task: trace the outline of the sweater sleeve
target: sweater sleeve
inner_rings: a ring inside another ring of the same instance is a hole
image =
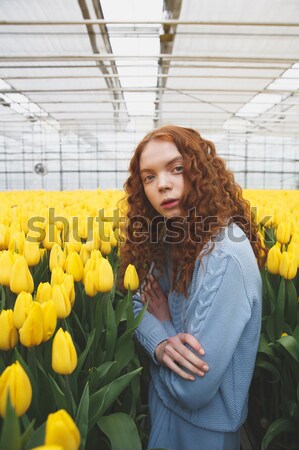
[[[138,327],[135,331],[135,335],[137,339],[147,352],[155,363],[157,364],[157,361],[155,357],[155,350],[158,345],[163,341],[168,339],[172,335],[176,334],[171,321],[160,322],[157,318],[147,311],[145,311],[142,321]],[[133,298],[133,308],[135,317],[140,313],[144,306],[140,298],[140,294],[136,294]]]
[[[232,359],[234,353],[243,331],[251,316],[251,309],[245,288],[243,272],[238,262],[228,254],[212,255],[207,264],[206,270],[201,272],[198,277],[201,281],[189,300],[185,326],[187,332],[193,335],[202,345],[205,350],[205,354],[203,358],[209,366],[209,370],[203,377],[197,376],[194,381],[186,381],[164,366],[160,366],[158,370],[159,379],[172,397],[183,407],[190,409],[200,409],[209,403],[217,393],[226,370]]]

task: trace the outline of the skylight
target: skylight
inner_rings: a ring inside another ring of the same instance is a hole
[[[35,118],[47,117],[48,113],[46,112],[36,104],[31,102],[27,97],[22,94],[17,93],[13,91],[5,94],[0,93],[0,98],[5,101],[3,102],[8,106],[14,111],[27,117],[28,118],[32,118],[37,117]],[[7,83],[0,79],[0,88],[3,90],[12,90],[12,87]]]
[[[141,2],[137,0],[128,0],[124,3],[123,0],[102,0],[101,3],[105,20],[157,21],[157,36],[140,37],[118,38],[111,35],[110,40],[112,50],[115,55],[135,55],[139,57],[144,56],[144,59],[135,59],[115,60],[119,75],[119,79],[122,87],[137,88],[149,88],[156,87],[157,83],[158,67],[158,60],[147,60],[145,56],[160,54],[159,26],[162,16],[163,4],[163,0],[151,0],[151,2]],[[136,92],[128,93],[124,92],[124,96],[128,113],[130,118],[142,115],[153,115],[155,108],[155,92],[141,93]],[[108,32],[118,25],[111,25],[107,25]],[[145,100],[141,103],[137,103],[136,100]]]
[[[238,111],[237,116],[252,117],[258,116],[259,114],[263,113],[271,108],[282,100],[282,96],[274,94],[259,94],[254,97]]]

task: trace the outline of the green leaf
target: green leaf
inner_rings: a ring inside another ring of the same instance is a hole
[[[113,356],[116,342],[117,334],[117,326],[116,324],[114,311],[110,299],[107,300],[106,321],[106,360],[111,360]]]
[[[29,440],[34,430],[34,428],[35,420],[32,420],[26,427],[24,432],[23,433],[21,437],[21,448],[24,448]],[[25,416],[22,417],[22,418],[23,419]]]
[[[13,407],[11,403],[9,390],[8,392],[5,417],[4,418],[1,436],[0,445],[0,450],[6,450],[10,449],[17,450],[21,450],[21,436],[20,425],[19,420]]]
[[[6,299],[4,286],[0,285],[1,291],[1,311],[5,309]]]
[[[124,413],[121,412],[103,416],[97,421],[97,424],[103,432],[109,439],[111,444],[111,449],[116,450],[129,450],[127,449],[141,450],[142,446],[136,425],[131,417]]]
[[[104,380],[111,367],[116,364],[116,361],[108,361],[95,368],[93,368],[93,370],[89,376],[90,390],[91,393],[95,393],[94,392],[98,387],[101,383],[106,384]]]
[[[96,424],[99,419],[112,404],[117,398],[120,394],[127,386],[135,376],[139,374],[142,369],[142,367],[133,371],[118,378],[102,388],[97,392],[90,397],[90,408],[89,415],[90,413],[89,430]]]
[[[256,367],[262,368],[270,373],[271,377],[272,378],[268,380],[274,383],[280,380],[280,373],[279,371],[274,365],[267,361],[261,360],[258,359],[260,358],[257,358],[256,363]]]
[[[286,297],[285,280],[286,279],[282,278],[281,279],[279,287],[277,301],[275,311],[274,313],[275,317],[275,331],[276,339],[278,339],[281,335],[283,331],[284,315]]]
[[[298,362],[299,362],[299,344],[293,336],[282,336],[281,338],[277,340],[277,344],[278,343],[283,346],[288,353],[289,354]]]
[[[51,375],[49,375],[49,377],[53,394],[54,398],[56,403],[57,409],[67,409],[67,401],[63,391],[61,389]]]
[[[286,319],[292,328],[293,329],[295,328],[297,319],[297,311],[298,305],[297,294],[295,286],[293,281],[291,280],[286,280],[286,292],[287,296],[286,307]]]
[[[127,318],[126,311],[127,305],[127,301],[125,297],[117,302],[117,305],[115,311],[115,320],[117,325],[122,321],[126,320]]]
[[[265,334],[262,333],[260,337],[260,340],[258,349],[258,353],[264,353],[270,356],[273,356],[273,351],[271,347],[270,348],[269,343],[265,335]]]
[[[43,423],[38,429],[33,432],[25,448],[27,450],[43,445],[45,440],[45,429],[46,423]]]
[[[83,392],[81,398],[77,411],[76,417],[75,418],[75,422],[78,426],[80,433],[81,438],[80,445],[80,450],[84,450],[87,436],[88,428],[88,423],[89,401],[89,383],[87,382],[86,384]]]
[[[76,368],[74,372],[76,378],[78,376],[83,366],[88,354],[94,339],[95,335],[95,329],[93,329],[89,334],[87,340],[86,346],[84,350],[80,355],[78,359],[78,363]]]
[[[275,421],[271,423],[262,441],[261,448],[261,450],[267,450],[269,445],[276,436],[282,433],[287,432],[295,433],[297,432],[297,428],[294,422],[289,419],[281,418],[280,418]]]

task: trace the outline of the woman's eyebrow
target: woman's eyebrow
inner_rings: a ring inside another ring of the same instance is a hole
[[[178,156],[169,161],[164,165],[169,166],[177,161],[183,161],[183,157],[182,156]],[[140,170],[140,174],[144,173],[145,172],[150,172],[154,170],[154,169],[149,168],[145,168]]]

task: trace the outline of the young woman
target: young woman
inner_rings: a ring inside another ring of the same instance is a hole
[[[239,430],[247,415],[247,398],[254,367],[260,332],[262,287],[258,264],[262,263],[260,239],[247,202],[242,198],[241,189],[235,182],[232,173],[226,169],[224,161],[217,155],[213,143],[202,138],[198,132],[192,129],[173,126],[166,126],[149,133],[137,146],[130,163],[130,175],[125,185],[128,205],[128,217],[126,241],[122,249],[122,264],[134,263],[144,284],[141,295],[135,295],[134,308],[136,314],[147,304],[147,310],[136,333],[137,338],[151,358],[151,383],[149,387],[149,406],[151,427],[148,448],[161,447],[173,450],[239,450]],[[153,275],[146,275],[153,262],[154,266]]]

